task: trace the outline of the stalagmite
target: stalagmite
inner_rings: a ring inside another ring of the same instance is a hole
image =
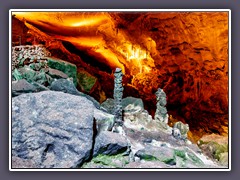
[[[156,110],[154,119],[165,123],[167,124],[168,122],[168,116],[166,107],[165,107],[167,103],[166,99],[166,95],[164,91],[163,91],[160,87],[156,93],[155,93],[157,100],[157,105],[156,103],[157,108]]]
[[[122,99],[123,93],[122,78],[123,74],[121,69],[120,68],[116,68],[114,75],[114,107],[114,114],[115,126],[117,129],[123,125],[122,108]]]

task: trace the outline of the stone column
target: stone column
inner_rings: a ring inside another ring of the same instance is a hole
[[[120,68],[116,68],[114,75],[114,114],[115,126],[118,127],[123,125],[123,116],[122,99],[123,93],[122,78],[123,74],[121,69]]]
[[[166,95],[164,91],[163,91],[160,87],[156,93],[155,93],[157,101],[156,108],[155,116],[154,119],[165,123],[167,124],[168,122],[168,116],[166,107],[165,107],[167,103],[166,99]]]

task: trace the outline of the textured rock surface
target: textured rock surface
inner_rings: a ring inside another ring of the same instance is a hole
[[[21,46],[16,46],[12,47],[12,70],[16,67],[20,65],[23,65],[25,61],[29,61],[32,62],[35,60],[45,59],[45,57],[50,56],[51,56],[50,52],[42,45],[23,45]]]
[[[103,131],[111,131],[114,125],[114,115],[107,113],[98,109],[95,109],[94,112],[94,117],[96,121],[96,125],[97,131],[98,134]]]
[[[116,126],[122,126],[123,122],[123,110],[122,103],[123,91],[122,78],[123,74],[121,69],[117,67],[114,73],[114,95],[113,93],[114,101],[114,117]]]
[[[30,159],[24,159],[17,157],[13,156],[12,159],[12,168],[39,168],[35,165],[34,161],[33,161]]]
[[[98,155],[98,156],[93,158],[91,162],[86,163],[80,168],[125,168],[125,167],[129,162],[129,157],[122,154],[117,154],[119,155],[110,155],[112,156],[104,155]]]
[[[127,110],[126,107],[131,104],[132,105],[137,109],[138,107],[140,111],[144,110],[144,105],[142,99],[133,97],[125,97],[127,98],[123,98],[122,101],[123,110],[127,111],[125,110]]]
[[[105,99],[107,100],[105,101],[100,105],[105,108],[109,113],[114,114],[114,99],[110,98],[108,98],[109,99]]]
[[[144,107],[142,99],[133,97],[125,97],[127,98],[123,98],[121,102],[123,109],[126,112],[139,111],[143,111],[144,109]],[[114,112],[114,99],[110,98],[106,99],[101,105],[102,106],[110,113],[113,114]]]
[[[73,78],[73,81],[76,87],[77,84],[77,69],[76,65],[73,64],[66,61],[61,60],[56,58],[50,57],[47,58],[47,63],[50,68],[56,69],[66,74],[67,75],[69,76],[67,77]]]
[[[93,112],[95,107],[93,106],[92,102],[83,97],[74,96],[60,92],[45,91],[45,92],[21,95],[13,98],[12,103],[12,155],[27,161],[31,160],[34,165],[38,168],[75,168],[89,158],[92,147],[93,139]]]
[[[226,168],[225,164],[224,166],[220,165],[202,154],[200,149],[196,145],[192,144],[185,143],[184,141],[178,140],[172,137],[170,133],[162,131],[160,129],[156,132],[152,131],[129,129],[124,129],[131,145],[131,150],[135,163],[130,162],[129,166],[142,167],[147,167],[143,165],[147,162],[153,166],[151,167],[157,167],[162,168],[160,167],[173,168]],[[128,165],[125,167],[129,167]]]
[[[154,162],[150,161],[144,161],[140,162],[131,162],[124,167],[127,168],[143,168],[147,169],[151,167],[160,168],[171,168],[171,166],[161,162],[155,161]]]
[[[129,145],[126,138],[122,136],[121,136],[117,133],[115,133],[107,131],[103,131],[96,137],[94,147],[94,154],[92,155],[96,156],[100,154],[107,155],[113,155],[120,154],[127,151]]]
[[[78,91],[71,80],[67,79],[60,79],[53,81],[53,82],[50,87],[51,90],[55,91],[59,91],[70,94],[80,96],[86,97],[88,99],[93,102],[94,106],[98,108],[101,108],[99,103],[93,98],[92,97]]]
[[[14,81],[12,83],[12,95],[15,96],[19,95],[23,93],[35,92],[36,90],[36,89],[32,84],[28,83],[25,79],[20,79],[22,80]]]
[[[178,122],[177,122],[173,125],[173,133],[172,133],[174,137],[183,139],[187,139],[188,135],[187,137],[187,134],[189,130],[189,125],[187,124],[185,124],[180,121]],[[174,134],[176,133],[174,131],[177,131],[178,130],[180,134],[178,135],[181,135],[176,137]]]
[[[12,94],[13,98],[15,96],[21,95],[19,94],[30,93],[44,91],[49,90],[48,88],[38,83],[34,82],[30,83],[25,80],[26,79],[22,79],[17,81],[12,81]]]
[[[77,80],[78,84],[83,92],[85,92],[89,93],[93,91],[95,86],[96,86],[97,78],[93,76],[89,73],[83,70],[78,70],[77,75]]]
[[[223,137],[219,135],[213,134],[209,135],[205,135],[198,141],[198,145],[205,155],[211,158],[219,161],[222,165],[227,166],[228,166],[228,157],[229,159],[228,153],[229,149],[228,142],[228,137]]]
[[[61,92],[45,91],[46,92],[24,94],[13,98],[12,109],[12,167],[15,168],[109,168],[226,168],[228,153],[222,150],[222,146],[217,146],[213,154],[219,158],[219,162],[212,161],[202,154],[198,146],[179,139],[175,139],[171,133],[171,128],[163,125],[167,124],[160,122],[142,118],[138,123],[141,127],[136,126],[128,127],[125,121],[123,126],[124,132],[124,137],[120,134],[111,132],[105,129],[95,132],[99,122],[106,122],[108,128],[109,123],[113,126],[114,116],[96,108],[91,101],[84,97],[69,94]],[[143,110],[137,113],[143,113]],[[93,120],[96,119],[96,124]],[[135,113],[135,111],[130,112]]]
[[[68,78],[68,75],[67,75],[61,71],[60,71],[56,69],[49,68],[48,70],[48,74],[53,78],[64,78],[64,79]]]
[[[165,106],[166,106],[167,102],[166,98],[167,98],[165,93],[160,87],[156,93],[155,92],[157,102],[156,106],[156,110],[155,114],[154,119],[162,122],[167,124],[168,122],[168,117],[167,110]]]
[[[27,36],[26,38],[27,34],[27,33],[29,29],[25,26],[24,22],[23,22],[18,19],[14,17],[12,17],[12,24],[13,22],[14,26],[12,26],[12,45],[18,45],[25,44],[26,42]]]
[[[78,95],[79,93],[78,91],[71,80],[67,79],[60,79],[53,81],[53,82],[50,87],[50,89],[56,91],[60,91],[70,94],[74,95]]]

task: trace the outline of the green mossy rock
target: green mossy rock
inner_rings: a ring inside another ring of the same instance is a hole
[[[183,159],[183,160],[187,160],[186,153],[185,151],[181,150],[177,150],[175,149],[174,151],[175,155]]]
[[[167,164],[173,165],[175,162],[175,153],[173,149],[165,147],[153,147],[149,146],[144,149],[140,150],[136,153],[136,156],[140,158],[141,160],[152,161],[159,161],[163,162]]]
[[[213,150],[212,152],[215,159],[220,160],[220,155],[223,153],[228,152],[228,145],[226,144],[222,144],[222,145],[215,142],[210,142],[212,147],[213,147],[212,150]]]
[[[40,71],[41,69],[45,67],[45,63],[44,62],[41,62],[37,63],[33,63],[29,65],[30,68],[36,71]]]
[[[204,167],[204,162],[195,154],[189,150],[187,149],[175,149],[174,152],[175,152],[175,156],[174,158],[176,162],[177,167],[183,168],[194,167]]]
[[[48,61],[47,64],[50,68],[59,70],[60,71],[61,71],[70,77],[73,78],[73,82],[76,87],[77,85],[77,69],[76,65],[73,64],[56,58],[50,57],[48,57],[47,60]]]
[[[223,153],[228,153],[228,144],[217,144],[219,143],[212,141],[208,142],[202,141],[204,140],[199,140],[198,145],[206,154],[210,154],[213,158],[218,160],[219,162],[220,160],[222,152]]]
[[[19,80],[23,79],[23,78],[20,72],[15,68],[12,73],[13,80]]]
[[[97,168],[95,167],[104,168],[121,168],[125,166],[125,165],[129,163],[129,159],[128,156],[124,156],[123,154],[111,155],[104,155],[100,154],[92,159],[91,162],[86,163],[80,168]]]
[[[152,161],[156,161],[159,159],[154,156],[149,154],[142,154],[140,157],[141,160]]]
[[[187,134],[189,130],[189,125],[187,124],[185,124],[180,121],[179,121],[175,123],[173,127],[179,129],[180,132],[182,137],[185,138],[187,138]]]
[[[18,70],[21,74],[23,79],[25,79],[29,82],[32,83],[30,82],[34,82],[37,74],[37,72],[30,68],[30,67],[26,65],[23,67],[18,69]]]
[[[34,81],[40,84],[44,84],[48,82],[48,80],[46,76],[45,72],[41,72],[37,73],[38,74],[34,77]]]
[[[77,74],[77,82],[79,86],[80,86],[83,91],[89,93],[92,89],[96,83],[97,82],[97,78],[93,76],[87,72],[83,70],[79,70]]]
[[[198,165],[204,165],[203,161],[194,154],[195,153],[188,152],[187,154],[189,158],[189,159],[193,164]]]
[[[222,165],[227,166],[228,166],[228,152],[223,152],[225,153],[221,153],[219,156],[219,161]]]

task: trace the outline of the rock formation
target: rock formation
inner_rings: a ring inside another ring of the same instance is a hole
[[[156,110],[155,114],[154,119],[165,123],[167,124],[168,123],[168,119],[167,108],[165,107],[167,103],[166,97],[167,98],[165,93],[160,87],[156,93],[155,93],[157,101],[156,108]]]
[[[188,124],[184,124],[180,121],[178,122],[176,122],[173,127],[172,134],[175,138],[185,140],[187,140],[187,134],[189,130],[189,126]]]
[[[122,75],[123,77],[122,70],[120,68],[116,68],[114,75],[114,115],[115,123],[117,127],[123,125],[123,120],[122,113],[123,115],[122,102],[123,91],[122,80]]]
[[[83,96],[77,96],[62,92],[50,91],[43,91],[45,92],[23,94],[13,98],[12,105],[12,167],[15,168],[112,168],[147,168],[163,168],[226,168],[228,162],[226,160],[226,151],[221,151],[219,158],[222,164],[215,160],[211,160],[202,154],[200,149],[194,144],[188,144],[184,141],[180,141],[172,136],[170,127],[161,126],[161,122],[149,120],[143,116],[138,116],[135,122],[124,121],[123,127],[125,133],[124,135],[111,132],[111,128],[108,125],[114,122],[114,116],[96,108],[90,100]],[[145,111],[141,108],[139,99],[128,98],[125,102],[126,111],[135,115],[139,115]],[[105,121],[107,129],[98,129]],[[137,121],[140,126],[132,125]],[[129,107],[138,107],[134,108],[129,109]],[[31,113],[28,112],[31,108]]]

